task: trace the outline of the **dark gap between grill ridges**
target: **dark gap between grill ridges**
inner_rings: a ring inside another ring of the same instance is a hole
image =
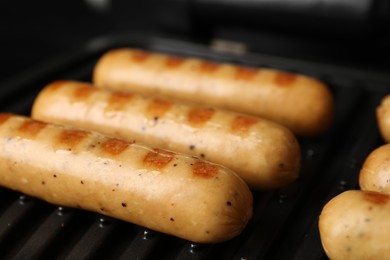
[[[0,235],[0,253],[1,259],[7,259],[8,257],[12,258],[23,248],[24,244],[35,231],[35,230],[51,210],[51,207],[48,207],[47,204],[39,200],[34,199],[24,195],[20,195],[8,209],[0,217],[0,224],[7,227]],[[19,235],[23,234],[23,236]]]
[[[5,188],[0,187],[0,219],[1,217],[1,216],[7,209],[10,205],[10,204],[14,202],[18,196],[19,195],[15,192]]]
[[[61,236],[65,225],[69,225],[72,220],[74,213],[70,213],[66,214],[59,212],[58,209],[54,209],[54,211],[48,215],[48,216],[35,231],[24,244],[22,249],[14,256],[14,259],[51,259],[48,255],[44,256],[45,251],[47,252],[50,248],[54,250],[60,251],[60,248],[53,246],[58,237]]]

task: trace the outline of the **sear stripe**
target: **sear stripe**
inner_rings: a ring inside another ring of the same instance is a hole
[[[13,114],[7,113],[0,113],[0,125],[7,121],[12,115]]]
[[[207,178],[211,178],[215,176],[219,171],[219,168],[216,166],[206,162],[202,161],[197,161],[193,166],[193,174],[197,176]]]
[[[47,124],[43,122],[34,120],[27,119],[23,121],[23,122],[19,127],[18,129],[19,133],[28,138],[34,138],[42,129],[46,127]]]
[[[274,81],[276,85],[281,86],[288,86],[293,85],[296,79],[296,75],[291,73],[279,72],[278,72],[275,77]]]
[[[134,62],[141,63],[146,61],[151,55],[150,53],[143,51],[137,51],[132,54],[131,58]]]
[[[238,80],[243,80],[248,81],[252,80],[259,71],[258,69],[249,68],[243,67],[236,67],[235,79]]]
[[[205,73],[212,73],[216,71],[220,66],[219,64],[212,62],[205,61],[201,62],[199,69],[200,72]]]
[[[154,99],[149,105],[147,108],[147,114],[153,118],[156,117],[162,117],[172,106],[173,105],[171,101],[164,100],[158,99]]]
[[[211,119],[215,112],[216,111],[212,108],[192,108],[188,113],[188,122],[193,125],[199,126],[204,124]]]
[[[128,141],[120,140],[115,138],[111,138],[105,141],[106,142],[101,143],[101,147],[103,151],[112,155],[118,155],[124,151],[126,149],[132,144],[135,142],[133,141]]]
[[[133,95],[132,93],[122,92],[115,92],[110,94],[108,102],[106,108],[108,110],[122,110],[129,102],[132,99]]]
[[[169,68],[173,69],[178,67],[183,64],[184,60],[183,58],[175,57],[168,56],[165,62],[165,66],[168,68]]]
[[[145,155],[144,159],[144,163],[146,166],[158,169],[161,169],[168,165],[174,157],[175,153],[155,148],[156,149],[154,149]]]
[[[250,117],[244,116],[238,115],[240,116],[235,117],[232,123],[231,128],[232,132],[239,134],[247,133],[252,126],[256,123],[257,123],[257,119]]]
[[[88,132],[80,130],[68,129],[61,131],[61,132],[58,138],[58,143],[61,144],[65,145],[69,148],[67,149],[73,149],[84,139],[88,136]]]

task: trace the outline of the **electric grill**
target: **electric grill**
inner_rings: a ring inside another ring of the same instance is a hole
[[[79,49],[59,56],[53,60],[27,71],[22,77],[13,78],[0,83],[0,111],[29,115],[33,101],[39,91],[49,82],[59,79],[70,79],[91,81],[92,71],[97,59],[105,52],[116,47],[132,47],[177,55],[207,59],[218,62],[231,62],[248,66],[276,68],[312,76],[321,80],[329,85],[335,97],[336,104],[335,119],[331,128],[324,134],[315,138],[299,138],[302,152],[302,163],[301,176],[298,181],[281,189],[270,191],[254,191],[254,216],[241,235],[227,242],[209,245],[193,243],[128,223],[90,212],[53,205],[8,189],[0,188],[0,259],[187,259],[327,259],[320,242],[318,227],[318,217],[324,204],[330,199],[345,190],[358,188],[358,173],[365,158],[374,149],[383,143],[376,124],[375,109],[384,95],[390,92],[390,75],[379,71],[330,64],[291,57],[286,57],[257,52],[240,51],[236,53],[215,50],[208,45],[190,40],[160,37],[152,35],[134,35],[112,34],[89,41]]]

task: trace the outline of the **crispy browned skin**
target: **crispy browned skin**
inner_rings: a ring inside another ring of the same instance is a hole
[[[329,258],[333,260],[349,260],[387,259],[390,255],[389,230],[390,230],[390,196],[385,194],[373,192],[354,190],[349,190],[337,196],[327,203],[323,209],[319,219],[319,228],[321,240],[325,251]]]
[[[367,157],[364,163],[360,172],[359,177],[360,188],[363,190],[382,192],[390,195],[390,144],[386,144],[379,147],[370,153]]]
[[[390,142],[390,95],[386,95],[382,100],[379,106],[377,107],[376,114],[379,130],[381,135],[386,142]]]
[[[253,189],[266,189],[277,188],[288,184],[296,180],[299,174],[300,166],[300,147],[293,133],[283,126],[270,121],[214,108],[176,102],[169,100],[95,88],[86,83],[71,81],[57,81],[46,87],[35,100],[31,117],[46,121],[72,125],[86,129],[97,131],[115,137],[130,140],[135,139],[146,144],[197,156],[228,167],[240,175]]]
[[[0,114],[0,185],[31,195],[55,204],[85,209],[107,215],[192,241],[204,243],[215,243],[230,239],[238,235],[246,225],[252,214],[252,195],[247,185],[233,172],[220,166],[198,159],[159,149],[154,149],[129,141],[106,137],[96,133],[63,126],[50,124],[11,114]]]
[[[118,49],[106,53],[98,62],[95,68],[93,78],[94,83],[100,87],[123,91],[132,91],[148,94],[155,94],[223,108],[226,109],[269,119],[285,125],[298,135],[307,136],[314,136],[320,134],[330,126],[333,117],[334,103],[332,94],[326,85],[319,81],[306,76],[269,69],[258,69],[229,64],[215,63],[200,59],[176,57],[162,54],[133,49]]]

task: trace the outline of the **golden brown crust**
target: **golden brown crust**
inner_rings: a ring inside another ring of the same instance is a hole
[[[304,136],[314,136],[320,134],[329,127],[333,119],[334,102],[332,94],[327,86],[318,80],[306,76],[269,69],[258,69],[226,64],[218,64],[203,60],[191,58],[180,58],[162,54],[154,53],[133,49],[118,49],[106,53],[98,62],[94,70],[93,81],[98,87],[149,94],[157,93],[168,97],[182,99],[262,117],[281,123],[291,129],[294,133]]]
[[[325,251],[329,258],[334,260],[357,259],[386,259],[390,254],[390,247],[388,231],[390,228],[390,199],[389,195],[373,192],[354,190],[350,190],[342,193],[331,200],[324,206],[319,219],[319,228],[321,240]]]
[[[75,102],[73,97],[80,87],[83,88],[84,83],[69,81],[53,91],[50,84],[39,94],[33,106],[32,117],[41,120],[65,124],[100,132],[123,139],[131,140],[135,139],[146,144],[205,158],[210,161],[226,166],[239,174],[253,189],[268,189],[281,187],[295,181],[299,175],[301,154],[298,142],[294,135],[286,128],[270,121],[245,115],[212,108],[176,102],[134,94],[119,105],[115,106],[116,92],[95,88],[94,94],[83,100],[79,99]]]
[[[60,205],[80,208],[93,211],[127,221],[182,238],[201,243],[214,243],[227,240],[236,236],[242,231],[252,215],[252,195],[247,185],[230,170],[208,162],[175,153],[150,148],[136,143],[119,140],[95,133],[33,120],[21,116],[0,114],[1,121],[0,128],[0,185]]]

